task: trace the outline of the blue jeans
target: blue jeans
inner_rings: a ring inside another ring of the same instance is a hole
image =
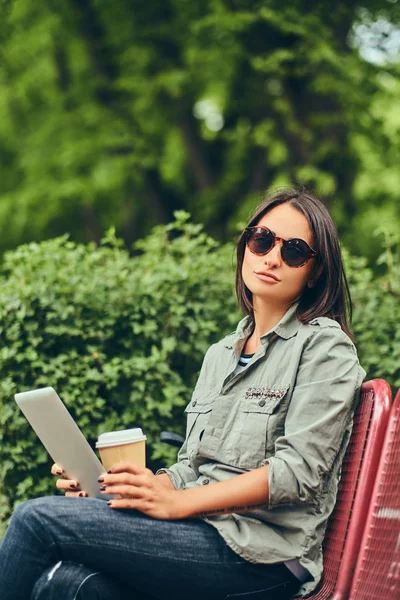
[[[214,528],[200,519],[165,521],[150,518],[137,511],[110,509],[104,501],[95,499],[55,497],[33,499],[20,506],[14,513],[0,549],[0,587],[2,600],[93,600],[147,600],[151,599],[172,600],[235,600],[266,600],[290,598],[301,586],[284,564],[266,565],[249,563],[233,552]]]

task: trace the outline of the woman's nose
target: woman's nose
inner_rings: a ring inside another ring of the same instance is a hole
[[[265,264],[270,266],[271,267],[276,267],[281,265],[282,258],[281,257],[281,243],[277,242],[276,242],[271,250],[264,256],[264,260]]]

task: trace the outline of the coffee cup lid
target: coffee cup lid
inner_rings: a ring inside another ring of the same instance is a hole
[[[121,445],[128,444],[134,442],[144,441],[147,439],[143,432],[141,428],[135,428],[131,429],[117,431],[107,432],[100,435],[96,443],[96,448],[103,448],[111,446]]]

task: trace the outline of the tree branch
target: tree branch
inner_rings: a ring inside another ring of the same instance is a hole
[[[204,151],[202,142],[199,137],[195,128],[192,115],[191,117],[187,110],[180,113],[177,118],[177,123],[183,135],[193,173],[194,179],[199,189],[205,189],[213,186],[215,182],[214,174],[208,162]]]

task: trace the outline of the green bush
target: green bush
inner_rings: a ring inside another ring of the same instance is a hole
[[[6,255],[1,273],[0,306],[0,484],[4,498],[0,508],[3,518],[8,517],[13,507],[27,498],[54,492],[54,478],[49,475],[50,459],[13,400],[15,392],[51,385],[58,391],[92,446],[100,433],[116,428],[142,427],[148,438],[148,463],[153,468],[174,460],[176,452],[158,440],[162,429],[184,430],[183,408],[189,402],[201,361],[209,344],[234,328],[239,316],[233,292],[233,247],[221,246],[202,232],[201,226],[189,223],[186,213],[177,213],[177,221],[169,226],[155,228],[149,237],[137,244],[137,254],[132,258],[111,233],[101,247],[78,245],[64,237],[41,243],[25,245]]]
[[[51,460],[12,399],[16,392],[51,385],[57,390],[92,445],[100,433],[111,429],[141,426],[148,437],[148,464],[153,468],[174,461],[176,451],[159,442],[160,430],[168,429],[184,432],[183,408],[189,400],[204,353],[210,344],[234,329],[240,316],[234,293],[233,247],[220,245],[205,234],[200,226],[189,223],[187,213],[176,213],[176,223],[154,229],[150,235],[136,245],[134,257],[130,255],[111,231],[100,247],[72,243],[65,237],[21,247],[6,255],[1,269],[0,308],[0,484],[2,492],[0,515],[6,520],[18,503],[30,497],[55,493],[54,480],[49,474]],[[380,266],[386,274],[378,279],[363,259],[345,256],[354,300],[354,329],[361,362],[368,372],[367,377],[384,377],[394,386],[400,386],[400,341],[399,272],[391,244],[387,244]]]
[[[368,379],[380,377],[387,380],[391,384],[394,394],[400,386],[400,239],[394,236],[390,237],[385,236],[384,245],[384,251],[378,260],[378,269],[383,273],[380,277],[370,268],[364,258],[346,256],[347,268],[354,306],[352,329],[354,333],[361,363],[366,370]]]

